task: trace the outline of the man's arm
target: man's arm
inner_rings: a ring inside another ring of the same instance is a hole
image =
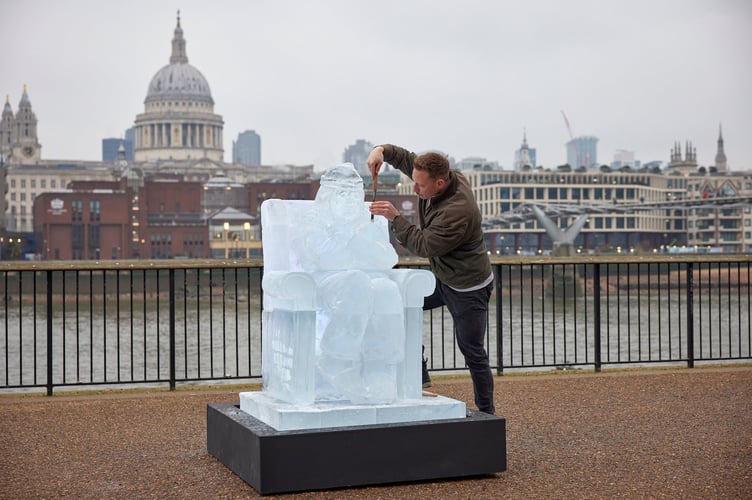
[[[421,229],[416,225],[409,222],[406,218],[398,216],[392,219],[391,228],[398,241],[413,253],[421,257],[440,257],[454,250],[464,241],[468,226],[467,220],[459,213],[445,211],[433,218],[430,225]]]
[[[413,165],[414,161],[417,156],[416,154],[402,147],[390,144],[382,144],[373,148],[368,157],[367,164],[371,173],[372,177],[375,177],[384,162],[388,163],[408,176],[412,178]]]

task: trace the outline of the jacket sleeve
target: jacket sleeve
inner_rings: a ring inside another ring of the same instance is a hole
[[[428,258],[442,256],[454,250],[465,241],[468,228],[467,218],[459,216],[454,212],[444,210],[434,216],[430,225],[422,229],[411,223],[403,216],[396,217],[392,222],[392,231],[399,242],[417,256]]]
[[[412,174],[414,161],[417,156],[416,154],[396,145],[388,144],[383,144],[381,145],[384,149],[384,161],[399,170],[412,179]]]

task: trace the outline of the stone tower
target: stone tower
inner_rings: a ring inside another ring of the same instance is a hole
[[[0,119],[0,150],[6,162],[20,164],[34,164],[41,158],[41,146],[38,140],[37,119],[32,109],[26,85],[24,85],[22,96],[18,107],[18,111],[14,114],[10,105],[9,97],[7,97]]]

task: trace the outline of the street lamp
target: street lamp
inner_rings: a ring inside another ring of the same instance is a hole
[[[225,258],[228,259],[229,257],[229,239],[228,235],[230,226],[229,222],[224,222],[223,225],[224,234],[225,254]]]
[[[247,222],[244,222],[243,227],[245,234],[245,253],[246,259],[250,257],[250,232],[251,226],[250,222],[245,221]]]

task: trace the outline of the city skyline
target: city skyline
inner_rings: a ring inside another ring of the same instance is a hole
[[[224,161],[231,161],[233,138],[249,128],[261,135],[265,164],[314,164],[319,171],[341,161],[343,149],[359,140],[399,143],[416,151],[438,149],[457,159],[481,156],[511,169],[525,130],[529,146],[537,150],[538,163],[549,168],[565,163],[570,131],[562,116],[565,111],[573,136],[598,136],[598,163],[609,164],[617,150],[632,151],[639,162],[668,161],[674,143],[692,142],[701,166],[713,165],[720,124],[731,170],[752,169],[752,144],[746,140],[752,127],[752,73],[744,47],[752,46],[752,7],[740,0],[606,3],[533,1],[519,7],[475,0],[459,8],[452,2],[368,3],[333,1],[320,8],[301,2],[223,2],[208,4],[193,1],[150,3],[139,0],[127,4],[9,0],[0,7],[7,28],[0,32],[0,43],[13,49],[3,52],[0,85],[15,112],[25,83],[37,119],[43,159],[99,160],[102,137],[120,137],[142,110],[149,80],[168,60],[176,13],[180,8],[189,61],[208,79],[217,113],[224,117]]]

